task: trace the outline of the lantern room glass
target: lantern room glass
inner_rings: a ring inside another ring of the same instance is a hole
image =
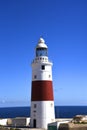
[[[36,51],[36,57],[43,56],[47,56],[47,48],[37,48]]]

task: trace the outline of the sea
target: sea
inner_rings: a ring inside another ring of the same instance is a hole
[[[55,117],[58,118],[72,118],[76,115],[87,115],[87,106],[55,106]],[[6,107],[4,108],[0,108],[0,118],[8,118],[23,117],[30,117],[30,107]]]

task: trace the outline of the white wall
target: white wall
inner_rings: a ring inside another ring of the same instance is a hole
[[[36,119],[36,127],[39,128],[46,128],[47,130],[47,126],[49,122],[50,123],[54,121],[55,121],[55,116],[54,105],[54,101],[32,101],[31,104],[31,109],[32,107],[31,112],[31,117],[30,126],[33,127],[33,120]],[[36,104],[36,108],[34,108],[34,104]]]
[[[7,123],[7,119],[0,119],[0,125],[5,125],[6,127]]]
[[[30,126],[30,118],[26,118],[26,126]]]
[[[43,80],[50,80],[48,81],[52,80],[52,63],[50,62],[39,62],[41,63],[38,62],[36,63],[32,63],[32,81]],[[45,70],[42,70],[41,67],[43,65],[45,65]],[[35,79],[34,77],[36,74],[37,78]],[[50,74],[50,78],[49,76]]]

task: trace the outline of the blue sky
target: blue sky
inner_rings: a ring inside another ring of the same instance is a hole
[[[0,3],[0,107],[15,106],[30,106],[31,88],[31,63],[35,55],[35,47],[41,35],[44,38],[48,46],[48,50],[49,58],[53,63],[53,81],[54,89],[55,105],[87,105],[87,0],[2,0]]]

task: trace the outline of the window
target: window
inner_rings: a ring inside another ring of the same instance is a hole
[[[53,107],[53,104],[51,102],[50,106]]]
[[[34,108],[36,108],[36,104],[34,104]]]
[[[52,75],[49,75],[49,79],[51,76]]]
[[[43,70],[45,70],[45,65],[42,65],[41,68]]]
[[[37,77],[37,75],[34,75],[34,79],[38,78]]]

